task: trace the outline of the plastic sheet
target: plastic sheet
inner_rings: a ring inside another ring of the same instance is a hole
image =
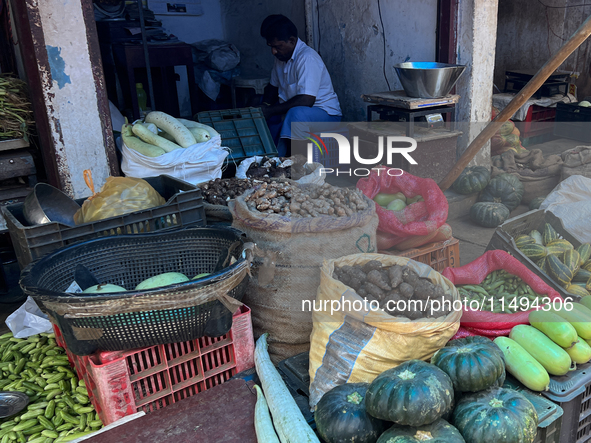
[[[44,332],[52,332],[52,325],[48,318],[39,308],[35,302],[31,297],[27,297],[27,301],[22,305],[6,319],[6,324],[13,334],[15,338],[24,338]]]
[[[531,287],[534,292],[540,295],[547,296],[551,300],[558,299],[562,300],[559,294],[518,260],[504,251],[498,250],[488,251],[473,262],[458,268],[447,268],[443,271],[442,275],[450,280],[454,285],[473,284],[480,284],[490,273],[502,269],[520,278]],[[507,335],[512,327],[521,324],[529,324],[528,317],[530,312],[536,309],[510,314],[502,314],[485,311],[476,311],[468,309],[464,306],[461,325],[474,331],[476,335],[484,335],[488,336]]]
[[[568,178],[558,185],[552,193],[546,197],[539,208],[551,212],[555,215],[560,218],[565,229],[578,240],[582,243],[591,243],[591,232],[589,229],[589,221],[591,218],[591,179],[580,175],[575,175]]]
[[[379,218],[378,230],[392,235],[389,243],[393,246],[413,236],[427,236],[435,231],[446,222],[448,214],[448,201],[434,180],[426,178],[421,178],[405,173],[397,177],[388,175],[388,167],[380,170],[379,176],[377,171],[373,170],[368,177],[359,180],[357,186],[365,195],[372,199],[379,193],[393,194],[401,192],[407,197],[423,196],[424,201],[411,204],[398,213],[384,209],[376,203],[376,212]]]

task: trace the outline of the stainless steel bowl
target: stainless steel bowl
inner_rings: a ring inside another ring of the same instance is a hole
[[[466,67],[461,65],[450,64],[431,62],[406,62],[394,65],[394,67],[407,96],[417,98],[438,98],[446,96],[453,87]]]
[[[58,222],[68,226],[75,226],[73,216],[80,209],[80,205],[60,190],[48,184],[42,183],[38,183],[30,194],[26,198],[23,204],[23,214],[26,221],[31,225],[46,224],[52,222]]]

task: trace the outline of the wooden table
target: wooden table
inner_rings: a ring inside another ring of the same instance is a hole
[[[426,116],[432,114],[448,114],[449,131],[453,132],[455,128],[455,105],[459,99],[460,95],[451,95],[441,98],[432,99],[408,97],[404,91],[390,91],[385,92],[362,95],[363,100],[369,103],[374,103],[367,108],[367,122],[373,121],[373,113],[377,113],[382,120],[395,121],[399,121],[403,119],[407,122],[406,127],[406,137],[414,137],[415,131],[414,123],[416,117]]]
[[[460,95],[449,95],[445,97],[433,99],[408,97],[404,91],[391,91],[367,94],[361,96],[364,101],[370,103],[385,105],[406,109],[420,109],[439,106],[450,105],[454,105],[459,101]]]

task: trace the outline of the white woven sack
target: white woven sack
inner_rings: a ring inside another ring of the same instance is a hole
[[[121,167],[124,174],[129,177],[145,178],[165,174],[172,176],[193,184],[209,181],[221,177],[224,160],[230,153],[230,149],[221,146],[221,136],[216,136],[206,142],[198,143],[185,148],[175,150],[157,157],[148,157],[122,144],[122,158]]]

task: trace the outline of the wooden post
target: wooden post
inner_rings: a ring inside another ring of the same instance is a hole
[[[558,52],[545,63],[536,74],[497,116],[494,120],[489,123],[485,128],[471,143],[455,165],[440,183],[439,186],[442,191],[447,190],[453,183],[486,142],[493,136],[504,122],[508,121],[511,116],[538,90],[547,79],[588,37],[591,33],[591,14],[585,21],[561,48]]]

